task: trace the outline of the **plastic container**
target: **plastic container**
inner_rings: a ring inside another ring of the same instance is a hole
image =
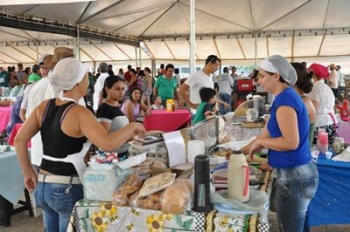
[[[166,109],[168,112],[172,112],[175,111],[175,104],[174,99],[168,99],[166,102]]]
[[[340,137],[336,137],[333,144],[333,149],[336,154],[340,154],[344,149],[345,147],[345,143],[344,138]]]
[[[228,166],[228,171],[227,175],[228,181],[228,197],[238,200],[242,202],[248,202],[250,197],[249,192],[249,180],[250,170],[245,158],[244,154],[239,151],[233,151]]]

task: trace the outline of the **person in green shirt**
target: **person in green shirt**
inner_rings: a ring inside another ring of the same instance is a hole
[[[177,95],[176,90],[177,84],[176,80],[173,75],[174,69],[174,65],[172,64],[167,64],[165,70],[165,74],[157,78],[153,91],[153,96],[160,96],[162,100],[162,104],[165,108],[166,104],[166,100],[171,99],[177,98]]]
[[[194,125],[210,117],[214,114],[213,111],[214,106],[216,101],[216,92],[214,89],[205,87],[200,89],[199,93],[201,100],[201,102],[197,108],[195,117],[194,118],[192,122],[192,125]]]
[[[40,71],[40,66],[36,64],[34,65],[33,65],[32,69],[32,73],[33,74],[29,75],[28,79],[28,83],[33,83],[41,79],[42,77]]]

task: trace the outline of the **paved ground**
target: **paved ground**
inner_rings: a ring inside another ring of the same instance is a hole
[[[16,215],[11,218],[11,226],[9,227],[1,227],[0,225],[0,231],[3,232],[43,232],[43,226],[42,217],[34,218],[29,217],[28,213],[27,211]],[[339,225],[335,226],[323,226],[315,227],[311,228],[311,232],[349,232],[350,230],[350,225]],[[271,227],[270,232],[276,232],[278,231],[277,226],[276,216],[274,212],[269,214],[269,219]]]

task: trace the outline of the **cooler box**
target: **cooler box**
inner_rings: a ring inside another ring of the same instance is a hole
[[[253,80],[249,79],[242,79],[240,80],[236,80],[237,82],[237,91],[240,92],[249,92],[253,91]]]

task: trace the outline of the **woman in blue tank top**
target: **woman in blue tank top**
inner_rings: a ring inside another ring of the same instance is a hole
[[[289,232],[297,232],[308,231],[308,226],[306,220],[306,214],[308,205],[315,193],[318,185],[318,174],[317,169],[311,158],[308,139],[309,125],[308,112],[301,98],[291,86],[294,86],[297,80],[296,71],[286,59],[281,56],[276,55],[268,58],[259,64],[259,84],[268,92],[274,95],[275,99],[270,109],[270,117],[261,135],[249,145],[242,150],[249,153],[251,157],[255,152],[265,148],[269,149],[268,158],[268,165],[274,168],[277,174],[276,195],[276,210],[280,231]]]

